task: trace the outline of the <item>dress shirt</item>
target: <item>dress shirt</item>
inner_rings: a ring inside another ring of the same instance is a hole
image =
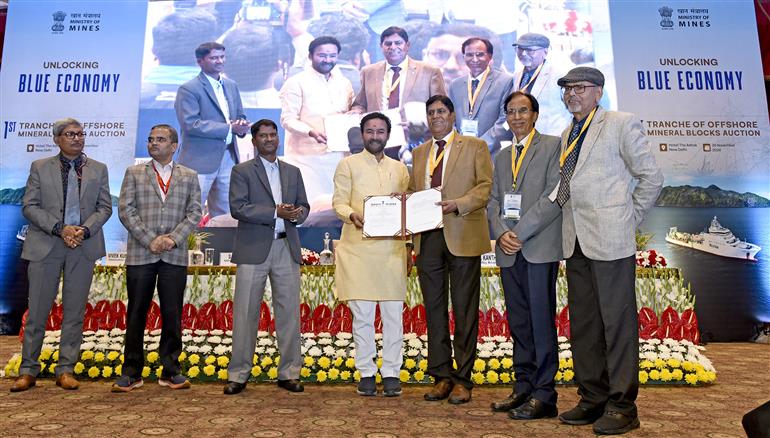
[[[260,155],[259,158],[261,160],[266,172],[273,197],[276,206],[282,203],[282,191],[280,177],[279,163],[278,159],[272,162],[269,161]],[[276,219],[274,232],[277,234],[280,233],[285,232],[285,226],[283,218],[278,218],[276,210],[273,217]]]
[[[392,83],[394,72],[392,67],[400,67],[399,75],[400,79],[399,90],[399,106],[403,106],[403,101],[404,85],[406,84],[408,68],[408,61],[409,57],[407,56],[399,65],[391,65],[386,62],[385,65],[386,70],[382,85],[382,95],[380,108],[384,110],[388,110],[388,105],[390,93],[390,88]]]
[[[431,157],[436,157],[438,147],[436,143],[439,140],[444,140],[446,143],[444,149],[444,153],[441,164],[443,170],[442,173],[442,187],[446,176],[446,164],[448,162],[453,142],[450,144],[450,138],[455,139],[451,136],[454,132],[455,137],[460,134],[453,130],[443,138],[439,139],[433,138],[433,143],[428,155],[428,160],[426,160],[426,169],[425,173],[426,177],[424,184],[424,189],[428,189],[431,188],[431,180],[430,167]]]
[[[167,164],[163,165],[154,159],[152,161],[153,166],[160,176],[164,183],[169,184],[170,187],[173,166],[173,161],[171,161]],[[166,193],[164,193],[163,189],[160,185],[156,177],[156,184],[160,190],[161,196],[164,202],[166,198]]]
[[[231,119],[230,116],[229,107],[224,91],[222,83],[218,80],[213,78],[207,74],[204,75],[209,81],[211,85],[214,90],[217,100],[218,104],[224,115],[226,121],[229,125]],[[230,128],[226,137],[225,142],[228,146],[232,140],[232,128]]]

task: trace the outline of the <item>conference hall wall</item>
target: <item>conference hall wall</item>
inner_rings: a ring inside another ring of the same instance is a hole
[[[770,161],[770,135],[752,1],[664,1],[652,2],[447,0],[437,1],[396,0],[345,2],[334,0],[250,1],[38,1],[10,2],[0,82],[0,118],[3,130],[0,157],[0,331],[15,332],[26,305],[26,271],[20,260],[22,229],[26,222],[21,212],[21,199],[31,161],[57,153],[50,132],[54,120],[71,116],[85,123],[87,156],[109,164],[111,190],[115,201],[126,166],[148,159],[144,139],[155,123],[178,124],[172,107],[178,86],[200,72],[192,53],[199,43],[216,39],[227,46],[226,75],[238,82],[248,119],[280,119],[279,89],[286,78],[306,67],[308,43],[313,37],[331,33],[342,41],[340,68],[358,90],[358,69],[381,58],[378,34],[389,25],[401,25],[410,33],[410,56],[440,66],[447,81],[466,73],[459,44],[473,34],[491,39],[495,46],[494,66],[514,73],[521,65],[511,44],[524,32],[542,33],[552,41],[546,63],[560,73],[576,65],[594,65],[608,77],[602,105],[609,109],[633,112],[641,120],[666,179],[663,195],[640,229],[653,235],[648,247],[657,250],[692,283],[704,339],[746,340],[757,323],[770,320],[770,180],[766,163]],[[339,236],[339,226],[330,210],[330,190],[313,187],[311,225],[301,230],[303,246],[320,251],[324,231]],[[115,213],[105,227],[108,251],[125,251],[126,232]],[[541,96],[544,104],[538,127],[542,132],[558,132],[564,128],[546,120],[562,108],[557,101]],[[227,251],[232,241],[232,228],[213,229],[212,245]],[[725,241],[723,233],[704,233],[715,219],[739,241]],[[254,157],[249,137],[237,141],[242,158]],[[397,155],[408,164],[415,139]],[[415,128],[423,122],[419,107],[408,117]],[[316,169],[331,180],[334,164]],[[756,253],[744,240],[763,248]]]

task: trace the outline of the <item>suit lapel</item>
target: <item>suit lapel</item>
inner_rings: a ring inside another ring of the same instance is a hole
[[[545,63],[534,83],[531,94],[535,96],[539,96],[541,92],[542,92],[544,88],[546,83],[548,83],[549,78],[552,71],[549,64]]]
[[[409,58],[408,67],[408,73],[404,85],[404,89],[401,94],[402,98],[409,96],[414,85],[416,81],[418,73],[418,67],[414,59]],[[403,108],[403,102],[399,99],[399,106]]]
[[[266,190],[268,194],[276,205],[276,202],[273,196],[271,188],[266,172],[266,170],[259,155],[254,159],[255,171],[260,181]]]
[[[46,177],[51,179],[53,184],[52,186],[57,188],[56,192],[60,203],[63,208],[64,204],[63,185],[62,179],[60,159],[58,154],[51,158],[47,167],[46,172]],[[41,183],[41,187],[45,187],[45,185]]]
[[[448,160],[443,168],[443,172],[442,176],[450,175],[454,168],[456,164],[460,154],[462,153],[463,143],[462,137],[458,131],[454,133],[455,138],[452,145]]]
[[[381,63],[375,64],[372,74],[372,83],[367,92],[370,96],[367,96],[368,102],[373,102],[377,102],[376,108],[383,110],[388,108],[381,108],[382,97],[385,77],[385,70],[387,67],[387,61],[382,61]],[[373,107],[370,103],[366,106]]]
[[[414,150],[415,152],[412,171],[412,176],[414,180],[414,185],[415,191],[423,190],[425,185],[425,170],[430,152],[430,146],[420,148],[420,146]],[[427,143],[423,143],[425,146]]]
[[[595,114],[587,131],[586,136],[581,146],[580,151],[574,172],[578,172],[587,159],[590,153],[590,150],[594,147],[604,125],[603,123],[605,118],[605,111],[600,107]]]
[[[224,120],[225,118],[224,113],[219,104],[218,100],[209,80],[206,76],[202,71],[199,75],[199,79],[206,93],[212,102],[214,106],[218,109]]]
[[[286,195],[289,189],[289,173],[286,164],[281,161],[277,159],[277,161],[279,164],[279,175],[281,183],[281,191],[282,197],[282,201],[286,199]]]
[[[485,97],[489,91],[492,87],[495,81],[498,77],[498,73],[495,69],[491,69],[486,81],[482,85],[479,91],[474,110],[473,115],[473,119],[477,119],[479,111],[484,101]],[[466,94],[467,92],[467,83],[466,85]]]
[[[158,197],[161,202],[163,202],[162,194],[160,188],[157,183],[157,177],[153,168],[152,160],[145,165],[145,174],[151,187],[153,187],[154,191]]]
[[[86,164],[82,167],[80,179],[79,197],[81,201],[83,200],[85,195],[87,192],[89,183],[97,177],[88,162],[86,160]]]
[[[538,144],[541,138],[539,132],[535,131],[533,134],[533,138],[525,156],[524,156],[517,178],[517,184],[521,184],[524,179],[525,174],[528,166],[537,150]],[[511,154],[513,154],[513,148],[512,146]]]
[[[513,156],[514,146],[503,149],[498,153],[502,154],[504,164],[505,163],[509,163],[509,165],[499,170],[502,176],[501,187],[503,193],[509,190],[512,186],[513,177],[510,164]]]

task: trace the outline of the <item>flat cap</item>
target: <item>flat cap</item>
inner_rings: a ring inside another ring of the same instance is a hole
[[[604,86],[605,80],[604,76],[601,71],[595,68],[581,66],[583,67],[576,67],[571,70],[562,78],[558,79],[557,84],[560,86],[564,86],[571,83],[586,81],[598,86]]]
[[[518,46],[524,48],[533,48],[531,47],[548,48],[550,45],[550,40],[544,35],[536,33],[526,33],[521,35],[513,45],[514,47]]]

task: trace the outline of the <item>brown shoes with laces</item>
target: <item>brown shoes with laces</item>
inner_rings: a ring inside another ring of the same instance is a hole
[[[28,374],[21,374],[16,380],[9,390],[12,392],[20,392],[25,391],[35,386],[36,382],[36,377]]]
[[[69,390],[75,390],[79,388],[79,382],[74,378],[73,374],[69,373],[63,373],[56,377],[56,385],[64,389]]]

